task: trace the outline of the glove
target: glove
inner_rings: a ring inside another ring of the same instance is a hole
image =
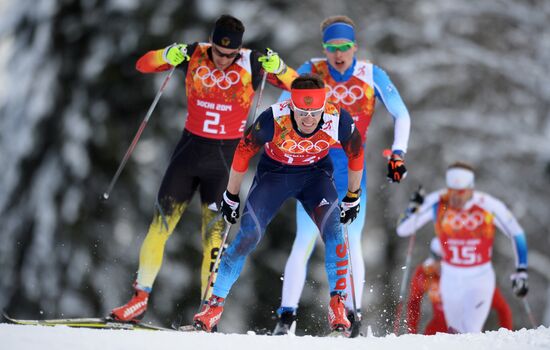
[[[190,58],[187,54],[187,44],[177,44],[175,43],[165,48],[163,52],[163,58],[165,62],[173,66],[177,66],[186,60],[189,62]]]
[[[238,195],[234,195],[227,191],[223,192],[223,199],[221,203],[221,211],[224,218],[228,223],[235,224],[239,216],[239,212],[240,200]]]
[[[521,298],[526,296],[529,290],[527,281],[528,277],[527,269],[523,268],[517,268],[516,273],[512,274],[510,277],[512,281],[512,290],[516,296]]]
[[[389,158],[388,163],[388,171],[387,178],[389,182],[396,182],[398,183],[405,178],[407,174],[407,170],[404,164],[404,153],[398,150],[394,150]]]
[[[410,198],[409,203],[407,210],[408,212],[413,213],[417,211],[419,207],[423,204],[424,201],[425,191],[422,186],[423,185],[419,185],[417,190],[412,194]]]
[[[351,224],[356,218],[360,210],[360,202],[361,188],[355,192],[348,191],[346,195],[343,199],[340,205],[340,222],[344,224]]]
[[[264,71],[277,75],[286,72],[286,65],[277,53],[268,48],[267,50],[267,54],[258,58],[258,61],[261,62]]]

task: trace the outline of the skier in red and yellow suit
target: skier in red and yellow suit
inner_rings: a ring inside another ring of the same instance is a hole
[[[289,90],[292,80],[298,75],[295,71],[287,67],[277,54],[265,56],[258,52],[242,48],[243,23],[231,16],[223,15],[217,21],[209,43],[175,44],[163,49],[148,52],[138,60],[136,67],[140,72],[147,73],[166,71],[175,66],[185,74],[185,86],[188,112],[183,134],[173,153],[159,190],[153,219],[140,251],[140,258],[134,297],[126,304],[113,310],[111,314],[116,320],[131,321],[142,317],[147,307],[148,297],[161,266],[166,242],[175,228],[193,195],[198,189],[202,205],[202,228],[203,258],[201,274],[201,296],[204,291],[221,243],[222,220],[208,225],[216,215],[223,191],[229,175],[229,169],[235,149],[244,132],[246,120],[254,98],[254,93],[260,84],[264,71],[269,73],[267,81],[276,86]],[[207,226],[212,226],[207,232]]]
[[[332,331],[343,331],[350,326],[344,307],[345,291],[348,281],[348,256],[340,223],[351,223],[357,216],[360,199],[360,185],[363,167],[363,153],[361,138],[349,113],[326,101],[324,82],[316,75],[302,75],[292,83],[291,99],[273,105],[261,114],[242,139],[236,151],[227,188],[223,196],[222,209],[225,220],[235,223],[239,213],[240,200],[238,194],[251,157],[263,147],[264,151],[259,162],[256,175],[245,204],[239,232],[222,257],[212,296],[204,308],[194,319],[196,326],[209,332],[219,322],[225,299],[239,276],[246,258],[259,243],[268,224],[283,203],[291,197],[300,201],[317,226],[325,246],[325,263],[331,297],[329,309],[329,321]],[[329,148],[337,142],[341,143],[348,158],[348,191],[340,206],[334,182],[332,161],[328,155]]]

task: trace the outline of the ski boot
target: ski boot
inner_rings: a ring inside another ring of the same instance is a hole
[[[205,331],[210,333],[217,330],[217,324],[221,317],[223,311],[225,299],[214,295],[212,295],[206,304],[205,304],[200,312],[194,316],[194,326],[196,329]]]
[[[328,316],[329,324],[331,331],[332,331],[331,336],[345,335],[346,330],[351,327],[351,323],[346,316],[346,312],[345,308],[344,303],[345,296],[339,293],[334,293],[331,297]]]
[[[293,324],[296,320],[296,309],[288,307],[282,307],[277,311],[278,317],[278,321],[274,330],[272,334],[275,335],[285,335],[291,332],[290,330]]]
[[[135,291],[134,295],[129,302],[122,306],[116,308],[111,311],[110,316],[115,320],[125,322],[132,322],[136,323],[140,321],[143,317],[147,309],[149,294],[149,292],[145,290],[139,288],[135,282],[133,288],[134,286]]]

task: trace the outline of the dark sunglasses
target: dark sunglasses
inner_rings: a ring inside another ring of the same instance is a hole
[[[329,52],[333,53],[337,51],[345,52],[349,50],[355,46],[355,43],[351,42],[345,42],[347,43],[337,44],[323,44],[323,48],[324,48]]]
[[[228,58],[233,58],[237,57],[240,53],[240,50],[235,51],[228,54],[224,53],[223,53],[214,45],[212,45],[212,48],[214,52],[215,52],[217,56]]]

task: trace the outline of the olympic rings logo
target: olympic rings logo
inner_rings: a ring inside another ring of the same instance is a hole
[[[354,85],[349,88],[343,84],[339,84],[333,87],[328,86],[329,90],[327,93],[327,97],[328,99],[332,98],[333,103],[341,103],[345,105],[351,105],[362,98],[364,97],[364,92],[362,88],[358,85]]]
[[[457,213],[452,213],[446,214],[444,218],[442,224],[450,226],[454,230],[460,230],[464,228],[470,231],[475,230],[483,224],[485,220],[484,216],[481,212],[477,211],[472,213],[463,213],[465,212]]]
[[[291,153],[298,154],[306,153],[309,154],[316,154],[328,149],[330,147],[330,143],[324,140],[319,140],[314,143],[309,140],[302,140],[298,142],[291,139],[287,139],[282,143],[281,148]]]
[[[207,87],[212,87],[216,84],[221,90],[226,90],[240,81],[240,77],[239,73],[233,70],[226,73],[216,68],[211,71],[209,67],[205,66],[200,66],[195,72],[196,76],[200,79],[203,85]]]

